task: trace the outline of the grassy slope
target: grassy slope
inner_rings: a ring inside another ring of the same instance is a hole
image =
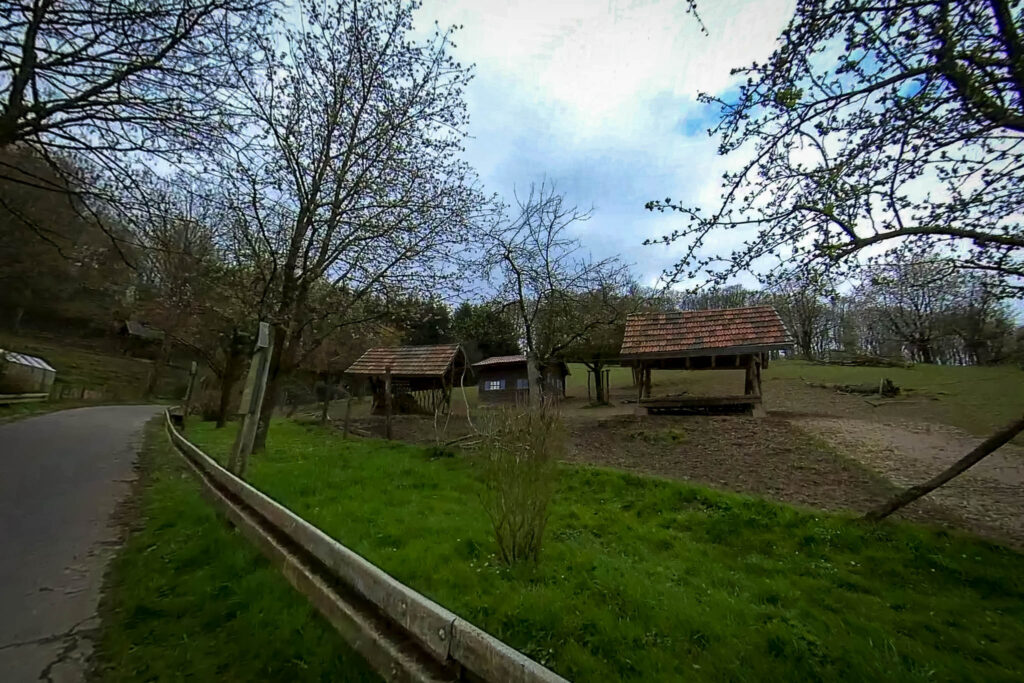
[[[909,393],[910,399],[919,396],[938,399],[921,404],[920,409],[923,417],[953,425],[972,433],[985,435],[1019,417],[1024,409],[1024,370],[1013,366],[989,366],[967,367],[929,365],[916,365],[910,368],[879,368],[820,365],[801,361],[787,361],[771,364],[765,374],[766,379],[805,379],[810,382],[844,384],[874,384],[885,376]]]
[[[1019,581],[1024,558],[1008,550],[960,537],[904,525],[865,526],[855,521],[667,481],[587,468],[563,468],[543,560],[536,570],[509,571],[496,565],[488,523],[478,501],[481,490],[471,458],[461,456],[431,460],[419,448],[376,441],[345,441],[323,429],[275,422],[267,453],[253,460],[251,481],[392,574],[573,680],[661,680],[678,678],[752,680],[836,679],[863,680],[1012,680],[1024,672],[1024,588]],[[193,437],[215,455],[224,456],[234,434],[205,424],[196,426]]]
[[[48,337],[15,336],[5,332],[0,332],[0,347],[41,357],[57,370],[57,381],[71,385],[103,391],[107,400],[123,400],[138,399],[145,388],[152,365],[150,361],[113,353],[104,353],[74,345],[74,340],[59,340]],[[181,378],[173,379],[174,371],[168,371],[166,380],[162,388],[166,389]]]
[[[138,503],[141,519],[113,563],[107,577],[101,612],[104,618],[97,653],[95,679],[104,681],[179,680],[218,681],[279,681],[376,680],[363,663],[246,540],[231,529],[199,494],[198,485],[168,444],[158,422],[148,427],[142,460],[144,478]]]

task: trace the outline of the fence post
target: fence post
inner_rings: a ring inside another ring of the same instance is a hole
[[[268,322],[260,322],[254,357],[251,363],[240,405],[240,412],[244,417],[233,447],[228,469],[243,479],[247,464],[254,442],[267,381],[273,343]]]
[[[183,403],[182,426],[183,432],[186,428],[188,415],[190,414],[191,406],[193,398],[194,387],[197,374],[198,366],[196,361],[192,361],[190,367],[188,383]]]
[[[389,440],[392,438],[392,392],[391,365],[387,365],[385,369],[385,438]]]
[[[350,427],[350,419],[352,400],[351,390],[350,390],[347,398],[346,405],[344,421],[344,436],[346,439],[349,435]]]

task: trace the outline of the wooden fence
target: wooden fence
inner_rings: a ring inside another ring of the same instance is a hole
[[[248,538],[280,569],[289,582],[313,604],[386,681],[471,681],[523,683],[567,683],[565,679],[420,594],[412,590],[297,515],[227,471],[175,430],[168,411],[165,415],[169,438],[197,475],[205,493]]]

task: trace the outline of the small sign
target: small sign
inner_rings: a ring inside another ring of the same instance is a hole
[[[269,324],[265,322],[259,322],[258,335],[256,344],[256,348],[259,349],[267,348],[270,343],[270,331]]]

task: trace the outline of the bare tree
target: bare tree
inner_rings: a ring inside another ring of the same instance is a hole
[[[541,364],[553,360],[595,330],[613,324],[622,317],[618,305],[620,294],[628,283],[628,269],[613,257],[597,260],[584,253],[580,242],[567,233],[577,223],[588,219],[590,214],[569,203],[547,179],[532,185],[526,197],[516,197],[516,217],[502,220],[490,231],[485,266],[491,279],[499,290],[499,296],[516,314],[526,352],[531,405],[540,405],[542,395]]]
[[[829,324],[827,299],[835,294],[827,280],[817,271],[800,269],[776,274],[768,279],[767,284],[771,301],[794,338],[803,357],[810,360],[819,355],[829,343]]]
[[[302,29],[287,27],[280,38],[264,40],[259,78],[244,83],[243,106],[253,122],[245,132],[251,135],[236,146],[233,158],[221,168],[231,212],[230,248],[238,264],[253,269],[258,281],[260,315],[274,325],[273,357],[256,446],[261,447],[285,377],[336,328],[363,320],[367,298],[388,299],[399,285],[404,291],[438,291],[443,281],[455,282],[457,272],[450,267],[469,237],[475,212],[484,204],[471,169],[459,160],[466,118],[462,93],[471,73],[450,56],[450,33],[439,31],[423,44],[410,37],[415,2],[364,3],[348,0],[324,8],[321,3],[304,0],[298,4]],[[333,296],[312,296],[318,288],[333,291]]]
[[[26,174],[7,159],[0,161],[0,177],[54,192],[71,192],[88,201],[79,206],[97,220],[103,217],[96,203],[117,203],[136,190],[132,166],[158,157],[171,164],[180,164],[184,156],[208,151],[232,125],[231,98],[252,51],[237,48],[262,31],[270,15],[272,0],[150,0],[141,4],[124,0],[0,0],[0,144],[0,148],[27,147],[60,175],[57,183],[48,174]],[[44,238],[54,229],[44,221],[31,221],[31,227]],[[122,242],[126,235],[108,229],[109,237]],[[75,165],[61,163],[66,157],[75,157]]]
[[[778,257],[800,263],[850,263],[862,249],[910,240],[945,246],[954,266],[1000,274],[1007,294],[1021,293],[1024,240],[1019,208],[1024,202],[1024,66],[1024,16],[1016,4],[1002,0],[919,0],[802,0],[768,61],[733,71],[744,78],[737,94],[726,97],[702,96],[703,101],[718,107],[722,117],[713,132],[720,138],[720,153],[737,160],[723,181],[721,201],[706,211],[667,199],[649,202],[648,209],[681,211],[686,223],[657,242],[685,241],[687,251],[669,278],[701,277],[723,282],[744,269],[761,267]],[[749,236],[729,255],[710,249],[728,233],[738,230]]]

